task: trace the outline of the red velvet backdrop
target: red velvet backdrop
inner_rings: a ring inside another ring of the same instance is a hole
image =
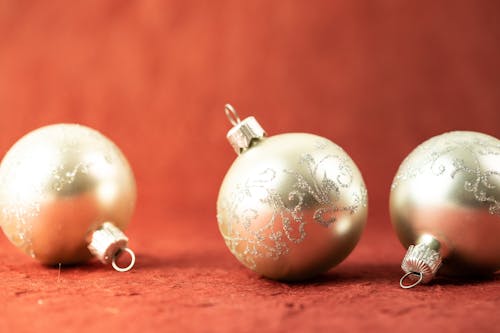
[[[3,235],[0,241],[0,300],[0,331],[56,328],[70,331],[115,328],[131,331],[164,328],[173,331],[192,331],[315,330],[440,329],[498,331],[499,277],[489,281],[443,282],[411,292],[398,290],[399,262],[404,252],[390,228],[387,210],[390,183],[402,159],[423,140],[446,131],[466,128],[500,137],[500,6],[498,1],[146,1],[63,1],[37,2],[2,0],[0,4],[0,151],[2,155],[20,136],[42,125],[60,122],[76,122],[96,128],[115,141],[129,158],[137,178],[139,194],[137,210],[128,234],[139,258],[135,271],[122,275],[95,263],[59,272],[40,266],[11,247]],[[327,137],[343,147],[362,170],[369,191],[370,211],[366,234],[350,258],[325,277],[308,284],[289,285],[266,281],[243,268],[230,256],[218,234],[214,205],[221,180],[235,156],[224,136],[230,126],[222,110],[226,102],[232,103],[242,116],[254,115],[271,135],[284,132],[310,132]]]

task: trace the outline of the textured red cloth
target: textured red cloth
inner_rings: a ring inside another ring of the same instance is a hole
[[[129,158],[137,177],[139,193],[137,212],[128,234],[139,258],[135,270],[123,275],[97,263],[57,270],[43,267],[17,251],[2,235],[0,239],[0,332],[45,331],[169,331],[173,332],[334,331],[421,331],[499,332],[500,287],[497,276],[485,281],[442,281],[407,292],[398,287],[400,261],[404,252],[390,226],[387,209],[390,184],[400,162],[420,141],[449,130],[468,129],[500,137],[500,4],[495,1],[456,1],[449,3],[430,1],[141,1],[71,1],[31,2],[0,0],[0,153],[4,153],[21,135],[40,126],[58,122],[77,122],[96,128],[115,141]],[[216,228],[215,201],[221,180],[235,156],[224,137],[230,126],[223,112],[224,103],[231,102],[242,116],[255,115],[270,134],[299,131],[322,135],[341,145],[354,159],[365,177],[370,197],[369,222],[362,240],[349,258],[325,276],[304,284],[284,284],[263,279],[242,267],[226,250]]]

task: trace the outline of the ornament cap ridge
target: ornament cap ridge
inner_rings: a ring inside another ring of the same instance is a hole
[[[401,278],[400,283],[401,287],[407,289],[415,286],[421,283],[427,283],[433,279],[442,262],[442,257],[438,250],[436,250],[427,244],[423,243],[419,243],[416,245],[410,245],[402,262],[401,267],[406,274]],[[409,286],[402,284],[407,277],[412,279],[418,278],[417,282]]]
[[[264,138],[266,134],[265,130],[260,125],[256,119],[252,116],[246,118],[241,121],[235,109],[229,104],[225,104],[225,113],[233,127],[227,132],[227,138],[233,148],[238,155],[250,147],[254,141]]]
[[[91,234],[91,239],[88,246],[89,251],[104,264],[110,264],[111,262],[113,268],[118,271],[123,272],[130,270],[135,265],[135,255],[133,251],[127,247],[128,243],[128,238],[120,229],[110,222],[106,222]],[[129,253],[131,259],[129,265],[125,267],[119,267],[116,262],[117,257],[123,252]]]

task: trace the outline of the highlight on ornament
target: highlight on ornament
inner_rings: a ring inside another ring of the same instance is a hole
[[[135,264],[135,253],[128,248],[128,239],[123,231],[130,221],[135,206],[136,196],[136,186],[133,173],[125,157],[116,145],[100,133],[90,128],[74,124],[57,124],[40,128],[29,133],[16,142],[6,154],[0,165],[0,226],[10,242],[32,257],[44,264],[49,265],[82,263],[93,257],[121,272],[130,270]],[[128,253],[129,263],[121,266],[118,259],[124,253]]]
[[[346,258],[356,245],[365,226],[367,214],[367,192],[360,172],[352,160],[342,148],[325,138],[316,135],[303,133],[288,133],[269,137],[253,116],[241,120],[236,111],[231,105],[226,105],[225,112],[232,126],[226,137],[238,156],[224,177],[217,200],[217,219],[220,232],[229,250],[243,265],[268,278],[287,281],[292,281],[308,279],[328,270]]]
[[[400,281],[400,287],[407,289],[412,288],[419,284],[430,282],[437,273],[448,276],[462,277],[467,276],[485,276],[493,274],[500,269],[500,169],[500,140],[482,133],[463,131],[455,131],[436,136],[423,143],[410,153],[401,165],[392,183],[390,201],[390,211],[392,224],[402,244],[408,249],[401,266],[405,273]]]

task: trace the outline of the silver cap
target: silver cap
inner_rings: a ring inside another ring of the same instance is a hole
[[[415,284],[422,283],[427,283],[433,279],[442,262],[442,258],[439,251],[431,248],[428,244],[421,243],[419,244],[409,246],[406,254],[402,262],[401,267],[407,274],[403,277],[409,276],[414,278],[418,276],[418,282]],[[401,287],[406,287],[401,283]]]
[[[109,222],[105,222],[101,227],[93,232],[91,238],[88,248],[91,253],[104,264],[112,264],[117,271],[127,271],[131,269],[135,262],[135,254],[127,247],[128,243],[128,238],[122,231],[113,224]],[[126,268],[118,267],[115,260],[122,251],[125,251],[129,253],[131,257],[131,262]]]
[[[266,133],[254,117],[248,117],[241,121],[237,114],[235,110],[231,105],[227,104],[225,107],[225,111],[228,118],[234,127],[227,133],[227,138],[230,143],[237,154],[241,154],[244,151],[250,147],[253,141],[261,139],[265,137]]]

